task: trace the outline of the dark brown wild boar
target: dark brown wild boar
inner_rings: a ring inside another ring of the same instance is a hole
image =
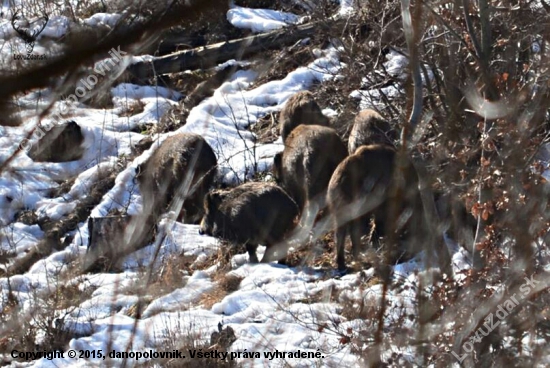
[[[202,217],[204,197],[213,183],[216,173],[217,159],[212,149],[201,135],[189,133],[180,133],[167,138],[145,163],[140,166],[137,178],[143,198],[144,213],[157,217],[165,211],[173,199],[184,199],[182,215],[184,223],[198,223]]]
[[[392,147],[384,145],[371,145],[360,147],[354,154],[348,157],[338,166],[333,175],[328,186],[327,201],[334,225],[337,250],[337,262],[339,270],[346,270],[344,249],[345,239],[349,232],[352,243],[352,254],[354,258],[359,254],[361,237],[371,232],[370,219],[374,215],[376,233],[373,240],[376,245],[379,237],[384,237],[388,228],[389,221],[393,221],[391,228],[401,235],[406,231],[412,234],[422,231],[422,225],[423,214],[419,210],[421,203],[416,174],[412,174],[405,180],[402,201],[393,218],[388,218],[390,206],[397,201],[389,191],[394,183],[394,164],[396,153]],[[391,250],[391,256],[397,254],[398,250]]]
[[[397,133],[383,117],[377,112],[371,109],[367,109],[359,112],[355,117],[354,124],[349,137],[348,144],[348,148],[349,154],[353,154],[360,146],[375,144],[386,144],[392,146],[397,139]]]
[[[204,201],[205,214],[201,223],[199,233],[222,238],[240,244],[245,244],[252,263],[258,262],[256,251],[258,244],[266,245],[266,251],[261,262],[267,262],[277,260],[284,265],[288,247],[281,243],[294,227],[295,221],[298,214],[298,209],[296,204],[283,189],[272,183],[249,182],[229,190],[216,190],[207,194]]]
[[[299,125],[314,125],[329,126],[329,119],[323,115],[320,108],[309,91],[301,91],[290,97],[281,111],[279,120],[280,122],[280,132],[283,142],[285,142],[290,133]]]
[[[301,125],[294,129],[287,138],[284,151],[274,156],[273,174],[277,182],[296,202],[301,212],[307,209],[306,215],[312,215],[315,219],[316,212],[321,210],[325,207],[327,186],[334,171],[338,165],[347,155],[346,147],[334,129],[317,125]]]

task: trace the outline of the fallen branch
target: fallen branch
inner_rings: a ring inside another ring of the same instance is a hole
[[[182,51],[156,58],[151,61],[144,61],[133,64],[128,69],[136,78],[147,78],[158,75],[181,72],[187,70],[210,68],[230,59],[239,59],[267,50],[279,48],[283,46],[292,44],[299,40],[313,35],[336,25],[345,25],[341,19],[330,22],[325,21],[310,23],[293,27],[288,27],[271,32],[228,41]]]

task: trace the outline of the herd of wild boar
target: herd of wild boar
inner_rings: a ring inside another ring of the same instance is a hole
[[[182,201],[180,219],[187,223],[200,223],[200,233],[222,238],[246,246],[251,262],[257,262],[256,249],[258,245],[266,245],[266,251],[261,262],[278,261],[284,264],[288,246],[284,246],[296,226],[310,226],[322,216],[328,215],[334,227],[337,253],[336,258],[338,270],[346,270],[344,246],[347,235],[351,238],[353,257],[358,256],[362,236],[370,234],[372,242],[377,245],[381,237],[387,237],[389,230],[401,240],[426,230],[416,173],[412,169],[396,186],[394,174],[396,152],[394,144],[398,134],[385,119],[373,110],[363,110],[357,114],[350,134],[347,148],[335,130],[329,127],[329,120],[322,113],[311,92],[297,92],[287,101],[280,115],[280,131],[285,149],[275,156],[272,170],[276,183],[260,182],[246,183],[231,189],[210,191],[216,175],[217,161],[213,151],[200,135],[182,133],[169,137],[139,169],[138,180],[143,197],[144,211],[153,216],[159,216],[174,199]],[[398,194],[405,200],[395,200]]]

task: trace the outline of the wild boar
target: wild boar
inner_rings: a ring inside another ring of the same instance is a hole
[[[320,108],[309,91],[301,91],[290,97],[281,111],[279,120],[280,122],[280,134],[284,143],[289,134],[299,125],[314,125],[329,126],[329,119],[323,115]]]
[[[212,185],[216,175],[217,159],[212,149],[200,134],[182,133],[167,138],[145,163],[139,167],[137,177],[143,197],[144,213],[156,217],[165,211],[168,205],[176,198],[183,199],[182,217],[184,222],[197,224],[203,215],[202,208],[204,197]]]
[[[205,214],[201,223],[199,233],[217,237],[240,244],[245,244],[251,262],[258,263],[256,251],[259,244],[266,245],[266,251],[261,262],[267,262],[278,259],[281,264],[285,263],[288,248],[284,244],[280,244],[294,227],[295,221],[298,214],[298,207],[292,198],[280,187],[272,183],[250,182],[228,190],[216,190],[207,194],[204,201],[204,208]]]
[[[301,125],[294,129],[287,138],[284,151],[274,156],[273,175],[277,182],[296,202],[301,212],[307,210],[306,214],[315,217],[315,212],[320,211],[325,207],[327,186],[334,171],[338,165],[347,155],[346,147],[334,129],[317,125]]]
[[[391,146],[377,145],[361,146],[355,153],[342,161],[333,174],[328,186],[327,198],[329,209],[334,225],[337,250],[337,264],[339,270],[346,270],[344,248],[346,235],[350,234],[352,245],[352,254],[355,259],[360,251],[361,236],[370,233],[370,218],[374,216],[376,233],[373,240],[376,244],[379,237],[384,237],[388,228],[388,221],[393,221],[391,229],[402,235],[407,231],[412,234],[422,230],[421,223],[423,216],[418,210],[422,207],[418,187],[418,179],[414,171],[404,180],[402,189],[403,199],[397,211],[393,212],[389,209],[397,200],[390,192],[391,187],[396,184],[394,180],[394,169],[396,152]],[[392,256],[398,250],[392,250]],[[392,218],[387,217],[392,214]]]
[[[349,154],[353,154],[360,146],[375,144],[385,144],[393,146],[398,137],[397,133],[381,115],[375,111],[370,109],[360,111],[356,116],[348,141],[348,148]]]

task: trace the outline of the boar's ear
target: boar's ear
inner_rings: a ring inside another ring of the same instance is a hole
[[[217,191],[212,191],[208,193],[207,193],[205,197],[204,202],[205,210],[210,210],[218,207],[221,202],[222,198],[221,194]]]

